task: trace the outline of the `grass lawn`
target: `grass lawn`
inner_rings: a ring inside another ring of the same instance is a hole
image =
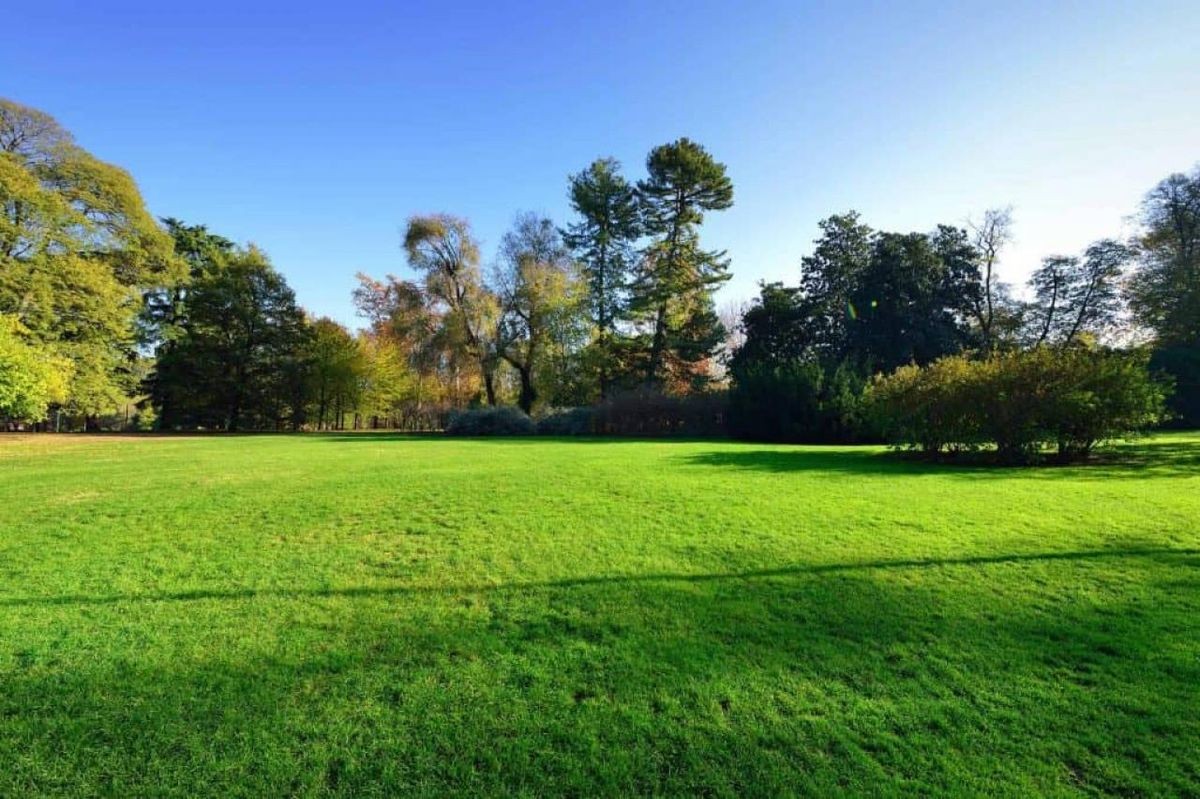
[[[1020,470],[928,466],[898,460],[875,449],[685,442],[418,439],[367,434],[204,438],[0,436],[0,795],[224,796],[605,795],[973,794],[1200,794],[1200,434],[1163,435],[1124,448],[1120,465]]]

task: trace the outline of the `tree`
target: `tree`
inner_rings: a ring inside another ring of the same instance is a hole
[[[1200,166],[1188,174],[1174,174],[1160,182],[1143,200],[1140,219],[1143,231],[1137,246],[1138,268],[1129,285],[1129,299],[1136,319],[1163,344],[1186,343],[1200,347]]]
[[[25,340],[23,327],[14,316],[0,314],[0,419],[27,422],[37,422],[45,419],[49,405],[64,402],[73,366],[71,362]]]
[[[968,222],[971,232],[971,242],[978,256],[980,267],[980,279],[972,286],[966,298],[979,334],[981,352],[986,357],[1001,343],[1007,333],[1015,331],[1015,304],[1010,295],[1007,286],[999,280],[998,266],[1003,249],[1012,241],[1012,207],[985,210],[981,219]]]
[[[1035,345],[1051,340],[1055,337],[1056,327],[1061,327],[1063,315],[1060,311],[1060,306],[1066,302],[1068,275],[1078,269],[1078,258],[1066,256],[1051,256],[1043,259],[1042,264],[1030,277],[1029,284],[1034,292],[1035,300],[1030,309],[1028,321],[1031,327],[1031,338]]]
[[[844,357],[847,323],[857,313],[851,304],[851,296],[858,286],[871,258],[874,231],[861,221],[857,212],[850,211],[824,219],[819,224],[821,235],[816,241],[813,254],[802,259],[799,292],[795,300],[802,301],[807,322],[792,335],[804,337],[806,348],[811,348],[815,356],[825,361],[836,361]]]
[[[588,307],[597,332],[599,383],[600,398],[606,398],[610,391],[615,358],[614,345],[618,324],[627,314],[629,281],[635,258],[634,244],[641,234],[641,221],[636,190],[620,173],[620,165],[614,158],[595,160],[589,168],[569,178],[569,195],[572,209],[580,216],[580,220],[571,224],[563,234],[563,240],[583,266],[588,288]]]
[[[430,299],[441,306],[443,329],[448,345],[466,354],[477,363],[483,381],[488,404],[496,405],[496,367],[499,359],[491,333],[495,328],[499,304],[483,283],[479,263],[479,249],[465,220],[445,214],[410,217],[405,233],[404,246],[410,266],[423,277],[425,292]]]
[[[358,405],[360,410],[371,418],[371,428],[379,427],[379,418],[394,420],[397,416],[402,423],[407,421],[412,429],[421,429],[423,395],[420,389],[420,383],[407,361],[406,354],[394,340],[371,333],[361,337],[360,344],[362,350],[363,364]]]
[[[354,300],[360,314],[371,322],[366,340],[372,352],[373,373],[395,389],[384,392],[395,400],[389,405],[378,404],[371,413],[412,429],[426,429],[437,427],[449,408],[463,406],[479,392],[478,363],[464,352],[457,340],[452,340],[444,319],[446,312],[444,304],[434,301],[418,283],[390,276],[381,281],[359,274],[360,286],[354,290]],[[402,391],[396,388],[408,380]],[[382,396],[372,390],[371,396]]]
[[[873,239],[871,257],[850,293],[845,356],[867,373],[892,370],[907,363],[923,364],[963,349],[970,339],[957,313],[968,284],[961,283],[963,275],[952,270],[935,245],[935,238],[921,233],[877,233]]]
[[[183,264],[172,254],[172,242],[146,210],[135,183],[125,171],[101,161],[77,146],[70,135],[50,115],[0,98],[0,312],[17,317],[31,342],[49,346],[72,362],[71,383],[61,403],[71,411],[92,417],[118,403],[133,389],[137,339],[136,325],[145,292],[174,284],[183,278]]]
[[[698,230],[706,212],[729,209],[733,202],[733,188],[724,165],[714,160],[704,148],[684,137],[674,142],[654,148],[647,159],[648,178],[638,182],[638,194],[646,233],[653,239],[644,251],[639,273],[633,287],[633,307],[648,317],[652,333],[645,373],[647,385],[662,383],[669,366],[676,380],[699,379],[694,367],[709,358],[724,336],[713,308],[712,292],[727,279],[729,262],[723,251],[707,251],[700,247]]]
[[[571,346],[572,340],[562,340],[579,321],[583,295],[576,270],[556,228],[549,219],[530,213],[517,215],[512,229],[503,236],[494,281],[501,308],[497,339],[497,353],[517,371],[520,383],[518,403],[525,413],[531,413],[543,382],[541,370],[553,355],[553,348],[562,349]]]
[[[343,414],[354,407],[358,400],[366,367],[364,354],[361,344],[345,327],[325,316],[311,323],[311,333],[307,367],[309,379],[307,395],[315,410],[315,422],[318,429],[327,429],[327,419],[335,429],[344,428]]]
[[[1176,423],[1185,426],[1200,426],[1200,166],[1188,174],[1174,174],[1165,179],[1149,192],[1142,203],[1140,219],[1142,231],[1135,245],[1136,268],[1128,285],[1127,296],[1135,321],[1152,334],[1155,343],[1151,363],[1153,368],[1164,370],[1174,378],[1176,388],[1170,407],[1176,415]]]
[[[1049,343],[1067,345],[1074,343],[1084,334],[1099,336],[1112,330],[1118,323],[1123,307],[1121,300],[1120,283],[1126,263],[1131,259],[1131,253],[1125,245],[1112,239],[1105,239],[1089,245],[1082,258],[1058,256],[1046,258],[1030,280],[1036,299],[1031,308],[1030,319],[1033,329],[1030,336],[1036,344]]]
[[[729,430],[736,436],[756,440],[791,441],[852,441],[862,436],[858,408],[865,381],[854,364],[826,359],[814,345],[812,307],[799,288],[773,283],[762,285],[759,298],[745,311],[741,321],[744,340],[730,358]]]
[[[303,422],[304,394],[310,332],[289,286],[260,250],[253,247],[231,253],[222,261],[207,265],[189,287],[184,316],[179,321],[180,335],[159,351],[155,370],[148,389],[163,428],[194,427],[229,430],[276,428],[289,420],[294,428]]]
[[[741,366],[751,363],[772,365],[815,360],[809,326],[810,322],[809,307],[799,289],[787,287],[780,283],[770,283],[760,286],[760,295],[743,314],[741,322],[744,340],[732,356],[731,369],[736,374]]]

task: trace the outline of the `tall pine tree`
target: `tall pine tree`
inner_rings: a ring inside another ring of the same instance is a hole
[[[627,316],[629,280],[635,258],[634,245],[641,233],[640,216],[635,188],[620,173],[620,165],[614,158],[596,159],[586,170],[570,177],[569,195],[572,208],[581,218],[563,231],[563,240],[583,267],[587,281],[590,316],[597,331],[596,345],[601,399],[609,394],[616,359],[617,325]]]
[[[705,212],[723,210],[733,206],[733,188],[724,165],[714,160],[704,148],[684,137],[674,142],[654,148],[647,159],[648,177],[637,184],[645,231],[653,239],[645,250],[633,288],[632,308],[648,320],[652,331],[644,378],[649,385],[659,385],[670,379],[677,384],[702,381],[697,366],[707,360],[724,336],[713,305],[712,294],[728,277],[729,262],[723,251],[704,250],[700,245],[699,230]]]

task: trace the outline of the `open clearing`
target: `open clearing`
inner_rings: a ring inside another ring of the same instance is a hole
[[[236,437],[0,437],[0,795],[233,795],[644,794],[770,795],[843,791],[900,794],[1200,794],[1200,435],[1161,435],[1124,448],[1120,465],[1022,470],[919,466],[868,448],[791,447],[719,442],[459,440],[362,434]]]

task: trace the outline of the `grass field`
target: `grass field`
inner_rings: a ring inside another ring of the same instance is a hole
[[[1004,471],[919,465],[867,448],[809,448],[704,442],[407,439],[382,435],[206,438],[0,437],[0,795],[223,796],[573,795],[1008,794],[1200,794],[1200,435],[1161,436],[1122,448],[1120,464]]]

